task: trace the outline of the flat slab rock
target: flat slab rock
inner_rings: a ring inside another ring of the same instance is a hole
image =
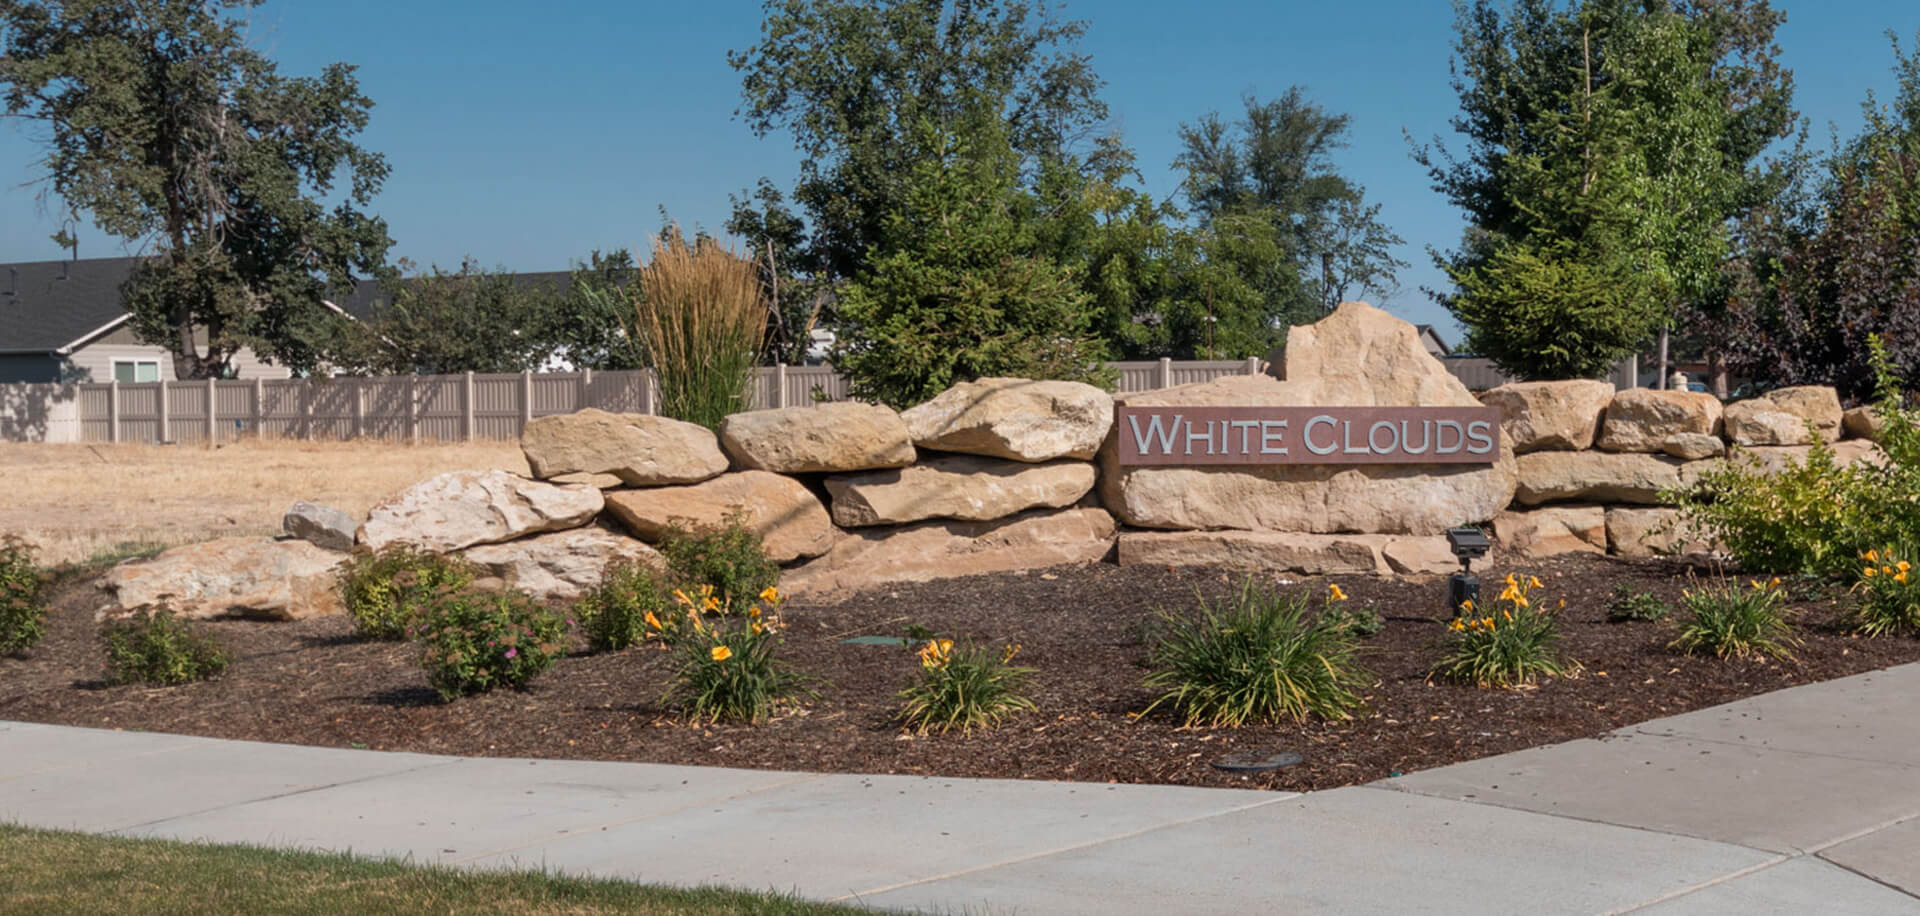
[[[1679,487],[1683,482],[1683,470],[1688,464],[1666,456],[1631,452],[1564,452],[1542,451],[1519,456],[1517,460],[1518,478],[1515,501],[1522,506],[1534,506],[1549,502],[1572,501],[1658,505],[1660,491]],[[1695,462],[1703,466],[1709,462]]]
[[[523,591],[539,600],[571,601],[600,585],[608,568],[618,562],[630,562],[664,572],[665,561],[657,551],[639,540],[597,527],[586,527],[567,531],[545,534],[500,544],[477,546],[464,551],[465,558],[505,585]]]
[[[111,600],[100,612],[101,617],[123,616],[138,610],[166,607],[182,618],[204,619],[228,617],[269,620],[297,620],[345,613],[337,587],[337,573],[346,556],[302,540],[261,537],[229,538],[172,548],[148,559],[124,562],[109,570],[101,581]]]
[[[1090,462],[1064,461],[1033,464],[967,455],[934,456],[907,468],[828,478],[825,485],[831,496],[832,521],[843,527],[901,524],[937,518],[980,521],[1002,518],[1033,508],[1061,508],[1072,505],[1086,495],[1095,484],[1096,470]]]
[[[1052,511],[1036,511],[992,522],[924,522],[897,528],[851,532],[838,539],[825,555],[783,574],[781,588],[804,600],[827,600],[881,585],[1099,561],[1111,551],[1116,527],[1112,516],[1097,507]]]
[[[630,486],[654,486],[697,483],[725,472],[730,464],[714,433],[702,426],[661,416],[616,413],[590,408],[569,414],[540,417],[527,424],[520,443],[534,477],[545,480],[572,474],[607,474]]]
[[[1437,574],[1457,571],[1458,565],[1443,536],[1406,536],[1371,534],[1317,534],[1290,532],[1221,530],[1217,531],[1125,531],[1119,536],[1117,554],[1120,565],[1207,566],[1254,572],[1288,572],[1306,575],[1356,574]]]
[[[1608,549],[1607,508],[1600,506],[1557,506],[1517,512],[1503,512],[1493,520],[1494,533],[1501,547],[1520,557],[1538,559],[1570,553],[1606,553]]]
[[[989,377],[956,385],[929,401],[901,413],[915,443],[920,448],[987,456],[1026,462],[1043,462],[1059,458],[1092,459],[1106,436],[1113,419],[1113,398],[1105,392],[1085,383]]]
[[[607,494],[607,512],[619,523],[643,541],[657,542],[675,525],[696,532],[719,530],[733,517],[763,538],[766,552],[778,564],[825,553],[833,544],[835,529],[824,506],[812,492],[797,480],[767,471],[751,470],[727,474],[693,486],[615,491]]]
[[[1614,452],[1659,452],[1668,439],[1678,434],[1717,435],[1722,427],[1723,404],[1711,394],[1697,392],[1636,388],[1619,391],[1607,406],[1598,448]]]
[[[538,533],[578,527],[589,523],[605,506],[600,489],[582,485],[562,486],[523,478],[501,470],[448,472],[415,485],[373,508],[357,533],[359,543],[375,550],[400,542],[433,552],[447,552],[481,544],[502,542]]]
[[[752,411],[727,416],[718,429],[721,444],[739,467],[780,473],[843,472],[912,465],[917,455],[906,425],[897,412],[887,406],[852,402],[834,402],[811,406]]]

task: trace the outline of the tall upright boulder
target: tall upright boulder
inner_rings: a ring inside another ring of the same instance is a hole
[[[1503,440],[1498,460],[1488,465],[1268,465],[1185,467],[1120,467],[1115,438],[1110,434],[1101,454],[1101,492],[1105,505],[1130,526],[1165,529],[1240,529],[1332,533],[1434,534],[1461,523],[1488,520],[1510,503],[1516,487],[1512,447]],[[1142,406],[1382,406],[1480,407],[1479,401],[1422,347],[1415,326],[1364,303],[1346,303],[1320,323],[1291,330],[1284,360],[1284,378],[1231,376],[1200,384],[1115,396],[1118,403]]]

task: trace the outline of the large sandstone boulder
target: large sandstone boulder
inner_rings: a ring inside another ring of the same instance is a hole
[[[1853,438],[1876,441],[1880,439],[1884,423],[1873,406],[1863,405],[1847,410],[1843,416],[1843,429],[1846,435]]]
[[[592,408],[569,414],[540,417],[527,424],[520,443],[534,477],[545,480],[575,474],[610,474],[629,486],[655,486],[697,483],[725,472],[730,465],[713,432],[699,425],[659,416],[614,413]]]
[[[1667,438],[1661,445],[1661,450],[1664,454],[1684,460],[1700,460],[1725,456],[1727,449],[1726,442],[1717,436],[1697,433],[1679,433]]]
[[[1775,475],[1796,464],[1804,465],[1812,450],[1810,445],[1796,446],[1767,446],[1735,447],[1730,453],[1736,461],[1754,468],[1763,475]],[[1836,467],[1844,468],[1863,460],[1885,461],[1886,455],[1873,441],[1860,439],[1836,442],[1829,446]]]
[[[123,563],[108,571],[102,582],[112,602],[100,611],[103,616],[120,616],[140,609],[169,608],[179,617],[197,619],[228,617],[274,620],[297,620],[345,613],[337,585],[337,569],[346,556],[303,540],[243,536],[177,547],[151,558]]]
[[[1619,391],[1606,408],[1599,445],[1600,449],[1616,452],[1659,452],[1670,437],[1685,433],[1715,435],[1719,431],[1723,409],[1720,401],[1711,394],[1687,391],[1636,388]]]
[[[830,552],[782,575],[782,588],[802,599],[823,600],[879,585],[1101,561],[1111,550],[1115,533],[1114,518],[1099,508],[1077,508],[1055,511],[1036,511],[990,522],[953,521],[920,523],[895,529],[854,531],[834,544]]]
[[[1809,444],[1816,434],[1827,442],[1839,439],[1844,413],[1834,388],[1819,386],[1798,386],[1772,391],[1759,397],[1726,406],[1724,422],[1727,438],[1737,445],[1777,445],[1786,446]]]
[[[1359,406],[1479,406],[1462,384],[1426,350],[1414,325],[1365,303],[1347,302],[1319,322],[1291,328],[1277,375],[1283,380],[1316,382],[1323,395],[1331,396],[1337,391],[1347,391],[1346,400],[1319,402],[1324,405],[1344,404]]]
[[[1562,501],[1610,503],[1658,504],[1660,491],[1680,486],[1682,462],[1662,456],[1634,453],[1587,452],[1534,452],[1517,458],[1518,477],[1514,500],[1525,507]]]
[[[915,444],[920,448],[989,456],[1027,462],[1042,462],[1059,458],[1092,459],[1105,438],[1113,420],[1113,399],[1106,392],[1087,384],[1064,381],[1041,381],[1013,378],[985,378],[956,385],[931,400],[901,413]]]
[[[930,459],[903,469],[870,472],[826,479],[833,521],[843,527],[899,524],[936,518],[964,520],[993,520],[1034,508],[1062,508],[1076,503],[1092,489],[1097,475],[1093,464],[1071,461],[1030,464],[966,455],[950,455]]]
[[[1583,450],[1591,448],[1599,432],[1602,416],[1615,394],[1613,383],[1597,380],[1513,382],[1481,393],[1478,397],[1483,404],[1501,409],[1504,418],[1502,432],[1516,453],[1544,450]]]
[[[1679,527],[1679,510],[1663,508],[1629,508],[1613,507],[1606,511],[1606,541],[1611,552],[1618,556],[1630,558],[1643,558],[1672,555],[1691,545],[1683,545]]]
[[[610,515],[643,541],[656,542],[675,526],[695,533],[717,531],[734,519],[763,538],[766,552],[778,564],[825,553],[833,544],[835,530],[823,505],[806,486],[789,477],[765,471],[751,470],[727,474],[696,485],[610,492],[606,504]]]
[[[842,472],[912,465],[917,455],[907,427],[898,413],[886,406],[853,402],[832,402],[811,406],[752,411],[730,415],[722,421],[718,432],[723,446],[740,467],[781,473]]]
[[[1167,529],[1246,529],[1325,533],[1436,534],[1461,523],[1489,519],[1511,501],[1514,487],[1513,452],[1503,436],[1500,459],[1489,465],[1287,465],[1183,467],[1119,467],[1115,436],[1101,450],[1103,503],[1130,526]],[[1420,346],[1413,326],[1364,304],[1348,303],[1319,324],[1292,329],[1285,358],[1287,379],[1231,375],[1205,383],[1115,396],[1118,403],[1143,406],[1481,406],[1462,384]]]
[[[283,530],[288,535],[330,550],[348,551],[353,548],[358,524],[354,517],[341,510],[304,501],[296,501],[283,516]]]
[[[1606,508],[1598,506],[1570,506],[1545,508],[1519,512],[1505,512],[1494,519],[1493,527],[1501,547],[1521,557],[1536,559],[1570,553],[1605,553],[1607,549]]]
[[[605,505],[600,489],[589,486],[563,486],[531,480],[499,470],[449,472],[415,485],[373,508],[357,533],[359,543],[376,550],[391,544],[402,543],[433,552],[447,552],[479,544],[497,543],[537,533],[579,527],[591,521]]]
[[[597,527],[586,527],[496,544],[473,547],[464,552],[464,557],[482,570],[485,575],[498,579],[505,585],[546,601],[572,601],[600,584],[607,568],[617,562],[631,562],[663,571],[666,563],[657,551],[640,541]]]

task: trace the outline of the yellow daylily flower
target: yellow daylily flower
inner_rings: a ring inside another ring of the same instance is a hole
[[[665,629],[653,612],[649,611],[645,615],[644,620],[651,628],[657,631],[661,631]]]
[[[1870,579],[1874,577],[1877,573],[1877,571],[1872,565],[1864,568],[1862,572],[1863,578]]]
[[[1879,561],[1879,557],[1877,551],[1870,549],[1863,554],[1863,558],[1870,563],[1877,564]]]
[[[718,662],[723,662],[731,658],[733,654],[731,649],[723,645],[712,647],[710,654],[713,661]]]
[[[1340,587],[1338,584],[1330,584],[1329,589],[1329,600],[1334,601],[1342,601],[1347,600],[1348,596]]]
[[[780,600],[780,595],[775,586],[769,586],[760,593],[758,597],[763,601],[772,602],[776,602]]]

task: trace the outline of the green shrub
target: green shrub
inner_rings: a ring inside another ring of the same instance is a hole
[[[681,612],[677,645],[682,659],[663,701],[694,721],[756,723],[770,716],[780,704],[808,694],[805,678],[789,669],[778,657],[778,594],[769,589],[766,609],[755,604],[739,615],[727,615],[715,607],[705,609],[682,591],[675,594]]]
[[[1920,413],[1908,408],[1880,339],[1870,338],[1880,397],[1874,408],[1882,424],[1879,444],[1886,458],[1862,459],[1844,468],[1838,467],[1831,447],[1817,437],[1806,459],[1770,476],[1762,473],[1754,459],[1736,460],[1703,475],[1693,487],[1663,494],[1666,500],[1682,508],[1683,530],[1693,539],[1722,543],[1741,568],[1754,572],[1850,577],[1855,559],[1882,545],[1920,543]]]
[[[1902,634],[1920,634],[1920,582],[1910,576],[1911,562],[1901,557],[1901,552],[1890,549],[1884,551],[1870,550],[1861,558],[1864,562],[1853,590],[1861,598],[1856,618],[1860,633],[1872,637]]]
[[[342,597],[357,633],[365,638],[387,640],[405,639],[425,608],[440,592],[465,588],[476,578],[474,568],[462,558],[421,551],[409,546],[396,544],[371,553],[357,553],[349,559],[341,576]]]
[[[1765,656],[1792,658],[1790,648],[1798,643],[1792,632],[1778,578],[1765,583],[1754,579],[1745,589],[1723,579],[1708,586],[1690,589],[1683,593],[1682,607],[1692,615],[1671,647],[1689,654],[1705,651],[1722,658]]]
[[[0,537],[0,655],[21,652],[35,644],[44,634],[47,609],[43,599],[43,580],[35,563],[31,545],[13,536]]]
[[[652,570],[638,563],[622,562],[609,566],[600,585],[587,593],[574,605],[573,614],[585,634],[590,647],[597,651],[621,650],[655,637],[671,643],[676,632],[673,623],[677,618],[661,582]]]
[[[1468,601],[1449,625],[1443,656],[1431,671],[1439,679],[1501,689],[1534,683],[1541,677],[1562,677],[1577,667],[1557,654],[1557,617],[1536,594],[1542,586],[1538,578],[1530,577],[1524,583],[1510,573],[1499,596],[1477,607]]]
[[[161,685],[177,685],[216,676],[227,668],[230,658],[217,642],[200,634],[166,608],[151,612],[142,609],[128,618],[104,624],[101,633],[107,656],[109,682],[118,684],[141,683]]]
[[[710,585],[725,613],[740,613],[761,599],[761,595],[778,584],[781,569],[766,556],[761,538],[735,517],[718,531],[696,534],[678,528],[670,529],[658,547],[668,563],[668,580],[671,586],[691,593]]]
[[[505,687],[519,688],[550,666],[565,650],[566,626],[561,618],[518,591],[490,592],[467,589],[442,593],[425,607],[414,633],[421,645],[420,662],[432,687],[446,700]]]
[[[905,703],[899,717],[905,726],[921,735],[934,731],[944,733],[958,726],[965,734],[975,727],[991,728],[1012,712],[1035,710],[1035,704],[1021,693],[1033,669],[1010,664],[1020,647],[1012,644],[999,651],[967,644],[956,647],[951,639],[931,639],[917,654],[920,664],[918,680],[898,695]]]
[[[1149,651],[1150,673],[1144,683],[1159,693],[1142,715],[1166,704],[1189,726],[1199,725],[1236,727],[1251,722],[1305,721],[1310,715],[1330,720],[1347,720],[1362,701],[1354,691],[1372,679],[1356,662],[1357,646],[1353,637],[1331,613],[1310,614],[1305,594],[1286,596],[1259,586],[1249,578],[1226,607],[1217,610],[1201,599],[1198,616],[1180,617],[1162,613],[1161,629]]]
[[[1665,618],[1670,611],[1670,606],[1649,592],[1639,591],[1622,585],[1613,587],[1613,599],[1608,606],[1608,621],[1616,623],[1634,621],[1655,621]]]

